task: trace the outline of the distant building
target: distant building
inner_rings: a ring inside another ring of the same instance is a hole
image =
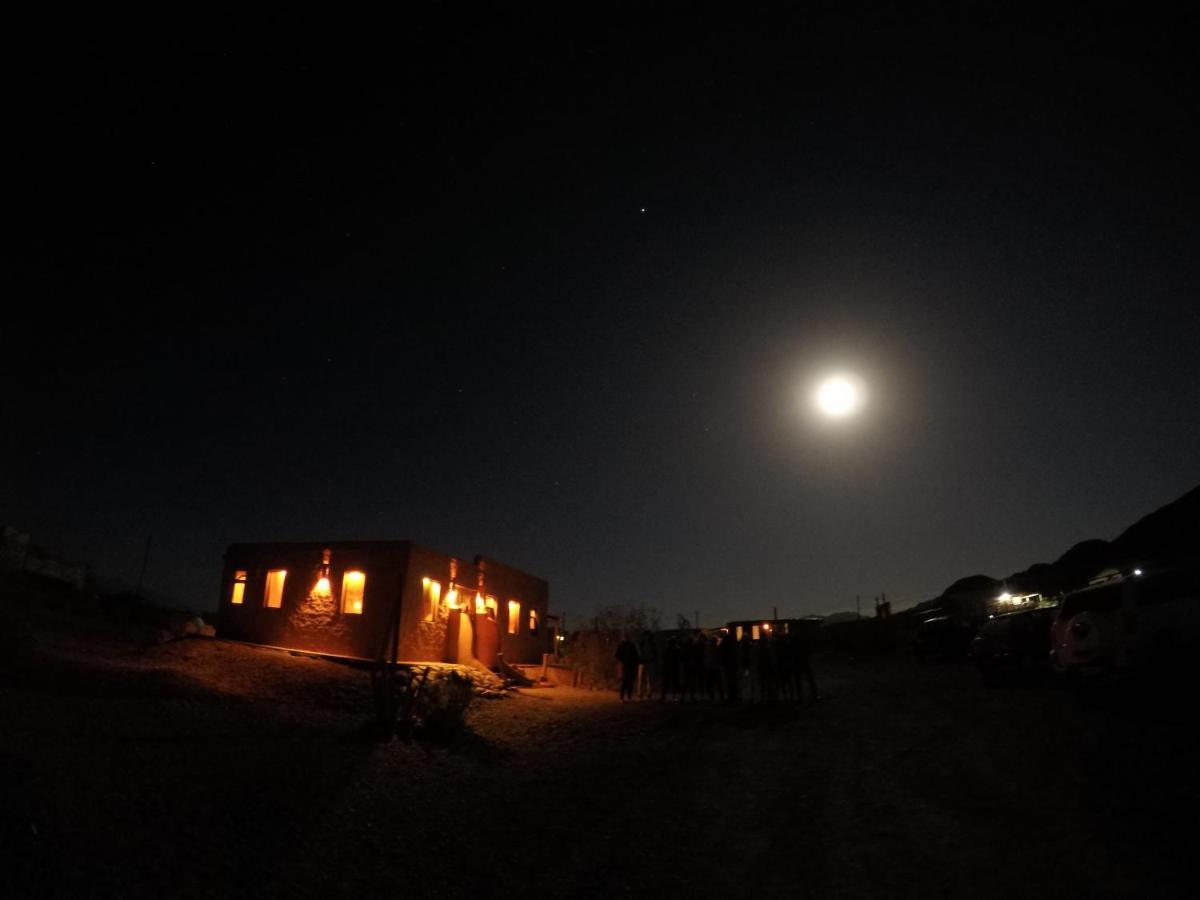
[[[88,566],[84,563],[66,561],[55,558],[30,543],[30,535],[10,526],[3,526],[0,530],[0,571],[16,572],[35,575],[69,584],[77,590],[85,590],[88,574]]]
[[[822,621],[821,617],[806,617],[802,618],[739,620],[726,622],[724,629],[732,632],[735,638],[740,641],[747,632],[751,639],[756,641],[763,637],[774,635],[803,635],[811,638],[820,628]]]
[[[548,623],[548,582],[480,555],[470,562],[405,541],[234,544],[225,553],[218,618],[218,635],[245,642],[357,659],[374,659],[390,655],[390,644],[396,642],[400,661],[470,662],[472,657],[488,667],[496,666],[498,653],[509,663],[541,662],[554,637]]]

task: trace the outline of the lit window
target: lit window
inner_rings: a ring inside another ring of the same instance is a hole
[[[280,608],[282,604],[283,590],[287,572],[283,569],[278,570],[269,570],[267,574],[264,596],[264,605],[269,608]]]
[[[494,621],[497,617],[497,601],[495,597],[491,595],[484,595],[478,591],[475,596],[475,611],[477,616],[486,616]]]
[[[536,611],[531,609],[529,612],[528,628],[531,635],[536,635],[538,632],[538,615]]]
[[[509,634],[515,634],[519,633],[521,605],[515,598],[508,601],[508,625],[507,630]]]
[[[760,639],[760,626],[756,624],[752,626],[752,640],[756,641]]]
[[[425,621],[433,621],[437,613],[441,591],[441,584],[426,577],[422,579],[422,589],[423,617]]]
[[[243,604],[244,599],[244,595],[247,578],[247,572],[244,570],[236,570],[231,597],[231,603],[237,605]]]
[[[341,612],[351,614],[361,614],[363,610],[365,583],[365,573],[358,571],[347,571],[344,575],[342,589]]]
[[[446,596],[446,605],[448,609],[459,609],[459,594],[457,589],[451,587]]]
[[[740,626],[736,626],[736,637],[737,641],[741,642],[743,635],[743,627],[739,625]]]

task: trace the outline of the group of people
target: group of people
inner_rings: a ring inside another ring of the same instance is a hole
[[[626,634],[614,654],[621,668],[620,698],[623,702],[658,697],[662,700],[698,700],[773,702],[779,700],[801,701],[819,699],[810,659],[810,645],[801,633],[775,634],[764,629],[755,640],[749,628],[741,630],[741,639],[732,629],[724,629],[719,634],[688,633],[660,636],[647,632],[636,638]]]

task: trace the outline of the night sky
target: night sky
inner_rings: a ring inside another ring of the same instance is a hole
[[[467,557],[481,552],[549,579],[552,608],[576,619],[607,603],[645,603],[673,621],[698,609],[704,625],[747,615],[829,613],[884,591],[901,608],[977,571],[999,577],[1121,528],[1200,482],[1198,91],[1195,23],[1081,12],[1020,19],[982,5],[920,18],[910,11],[756,13],[743,5],[712,13],[603,5],[590,17],[462,7],[389,21],[210,5],[87,21],[25,23],[11,38],[25,50],[9,75],[16,197],[8,213],[20,232],[4,316],[1,518],[60,556],[86,560],[111,581],[134,583],[147,537],[154,538],[145,584],[160,600],[215,609],[224,546],[248,540],[409,539]],[[859,416],[833,423],[815,416],[808,397],[818,376],[836,369],[861,375],[870,394]]]

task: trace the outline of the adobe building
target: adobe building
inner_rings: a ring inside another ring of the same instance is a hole
[[[506,663],[539,663],[552,642],[547,620],[548,582],[480,555],[468,562],[403,540],[354,542],[234,544],[225,553],[218,617],[219,636],[256,644],[359,659],[378,659],[390,654],[391,641],[398,640],[398,658],[403,661],[471,662],[471,657],[493,668],[500,653]]]
[[[821,625],[821,620],[817,617],[798,618],[739,620],[727,622],[723,629],[732,632],[736,640],[741,641],[744,635],[748,632],[751,640],[756,641],[769,636],[800,635],[810,639],[814,638]]]

